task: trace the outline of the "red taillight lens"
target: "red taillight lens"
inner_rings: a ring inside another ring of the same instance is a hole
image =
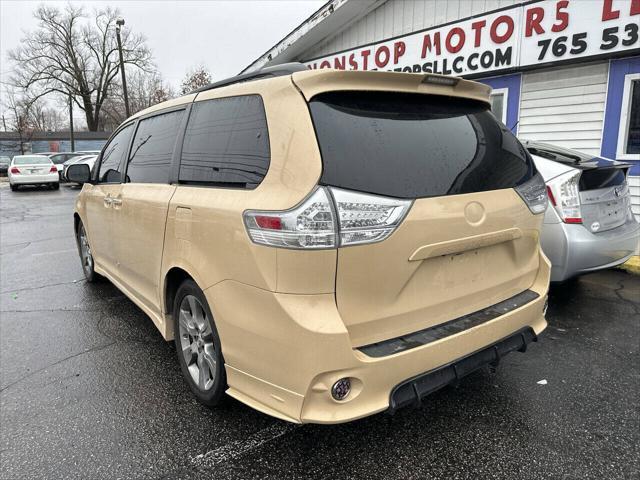
[[[546,187],[548,196],[551,202],[554,207],[557,206],[555,199],[550,187],[548,186]]]
[[[281,218],[272,216],[258,215],[254,217],[257,225],[263,229],[278,230],[282,230],[282,223]]]
[[[16,167],[15,166],[11,168],[10,172],[13,174],[20,174],[20,170]]]
[[[48,173],[57,173],[57,167],[54,165],[52,165],[50,169],[50,172]]]

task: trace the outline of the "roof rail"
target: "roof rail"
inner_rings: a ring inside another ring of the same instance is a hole
[[[301,71],[307,71],[308,69],[304,64],[297,62],[291,62],[263,68],[255,72],[239,75],[218,81],[207,85],[195,90],[190,93],[198,93],[238,83],[271,77],[275,77],[289,75]]]

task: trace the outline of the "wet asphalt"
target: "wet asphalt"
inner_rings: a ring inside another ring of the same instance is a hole
[[[165,343],[149,319],[110,283],[85,284],[73,237],[72,208],[77,189],[10,191],[6,183],[0,183],[1,238],[0,315],[0,479],[223,478],[407,478],[592,479],[640,478],[640,279],[618,270],[590,274],[569,285],[552,289],[546,333],[525,354],[514,353],[504,359],[496,372],[481,370],[463,380],[458,388],[447,388],[429,397],[420,409],[406,409],[393,416],[383,414],[339,426],[292,425],[267,417],[229,398],[223,408],[210,410],[195,402],[181,376],[172,344]]]

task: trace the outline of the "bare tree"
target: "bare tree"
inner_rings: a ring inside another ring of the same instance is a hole
[[[171,86],[164,82],[159,73],[154,72],[136,71],[127,80],[130,109],[132,114],[174,97],[175,94]],[[117,85],[114,89],[113,95],[104,103],[103,108],[102,128],[106,130],[112,131],[126,119],[123,97],[120,85]]]
[[[12,83],[23,90],[31,102],[46,95],[57,93],[66,97],[70,96],[85,115],[88,129],[94,131],[99,128],[102,108],[117,84],[120,65],[115,34],[115,23],[119,15],[119,10],[108,8],[96,11],[90,24],[82,8],[68,4],[63,11],[48,5],[39,6],[34,15],[39,21],[38,28],[25,36],[18,48],[9,52],[9,58],[13,63],[15,72],[11,79]],[[144,37],[132,34],[129,29],[122,29],[123,64],[145,70],[152,68],[150,50],[146,47]]]
[[[49,107],[41,98],[31,103],[28,113],[29,122],[36,131],[59,131],[68,126],[68,120],[60,109]]]
[[[181,94],[187,94],[201,87],[208,85],[212,81],[210,72],[203,66],[200,66],[189,71],[185,76],[181,84]]]
[[[13,145],[6,145],[7,149],[20,150],[21,154],[26,153],[35,130],[34,126],[32,122],[31,104],[17,95],[15,89],[11,87],[5,87],[2,96],[2,107],[9,113],[8,118],[4,118],[7,127],[18,134],[18,141]]]

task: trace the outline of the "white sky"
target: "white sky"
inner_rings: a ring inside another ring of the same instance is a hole
[[[84,6],[87,13],[108,5],[119,9],[129,28],[146,36],[158,68],[164,79],[177,87],[189,68],[202,64],[210,70],[214,80],[234,75],[271,47],[326,2],[322,0],[239,0],[233,1],[211,0],[207,1],[177,0],[153,1],[149,0],[109,1],[96,0],[71,3]],[[7,61],[7,51],[17,46],[25,31],[33,30],[38,25],[31,14],[42,1],[0,0],[0,80],[6,80],[11,68]],[[46,1],[63,9],[67,2],[61,1]]]

